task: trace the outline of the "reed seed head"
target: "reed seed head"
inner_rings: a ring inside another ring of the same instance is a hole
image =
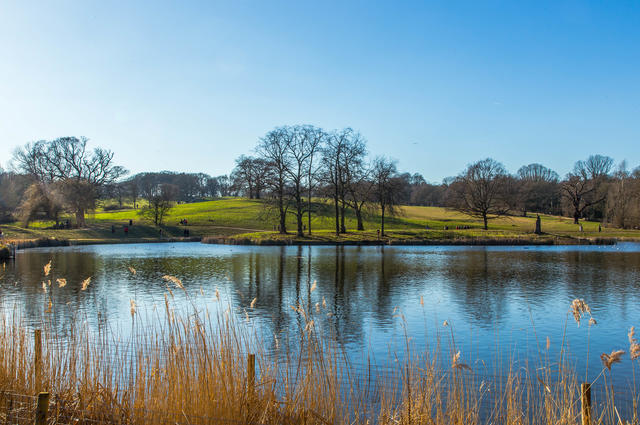
[[[66,286],[67,282],[66,279],[62,278],[60,278],[56,279],[56,283],[57,281],[59,287],[63,287]]]
[[[51,270],[52,264],[52,260],[50,260],[44,267],[44,272],[45,276],[48,276]]]
[[[600,357],[603,364],[610,372],[612,364],[621,362],[621,356],[626,353],[622,350],[618,350],[616,351],[612,351],[610,354],[602,353]]]
[[[134,268],[129,266],[128,269],[132,275],[136,275],[136,269]]]
[[[580,321],[583,315],[587,313],[591,314],[590,308],[583,299],[574,299],[571,304],[570,309],[577,324],[580,325]]]
[[[630,346],[630,354],[631,360],[634,360],[640,357],[640,345],[635,337],[635,328],[636,327],[632,326],[629,331],[628,335]]]
[[[257,302],[257,297],[256,297],[251,301],[250,305],[250,309],[251,308],[253,309],[255,306]]]
[[[174,283],[177,287],[183,290],[185,289],[180,279],[174,276],[168,275],[164,275],[162,278],[167,281]]]
[[[81,291],[82,291],[86,290],[89,285],[91,281],[91,277],[88,277],[88,278],[82,281],[81,286]]]
[[[452,368],[454,369],[463,370],[467,370],[471,371],[471,368],[466,364],[461,362],[460,360],[460,356],[461,354],[459,350],[453,357],[452,360]]]

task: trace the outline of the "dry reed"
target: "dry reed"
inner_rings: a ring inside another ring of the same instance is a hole
[[[177,313],[169,287],[165,299],[165,316],[142,314],[134,300],[129,301],[132,320],[130,336],[114,335],[106,325],[93,330],[81,320],[74,321],[71,329],[61,332],[52,320],[43,322],[43,357],[40,387],[34,376],[32,335],[17,314],[0,313],[0,394],[34,394],[43,390],[52,393],[52,424],[73,423],[144,424],[167,423],[201,424],[208,423],[283,424],[379,424],[383,425],[454,424],[577,424],[579,420],[579,380],[568,364],[542,364],[539,368],[521,369],[512,361],[505,369],[485,370],[473,363],[463,363],[453,340],[453,327],[445,321],[451,336],[451,369],[444,367],[441,343],[431,351],[415,352],[406,333],[406,349],[394,367],[384,364],[378,366],[367,357],[365,372],[358,369],[333,338],[318,332],[319,312],[327,306],[325,300],[309,310],[300,305],[291,307],[301,319],[295,343],[273,336],[274,347],[229,311],[213,315],[197,310]],[[249,387],[247,353],[256,353],[256,384]],[[622,350],[603,355],[603,367],[610,371],[611,365],[621,360]],[[618,413],[612,396],[607,398],[600,410]],[[0,403],[0,414],[7,418],[10,411],[7,403]],[[164,276],[166,280],[185,290],[179,278]],[[616,417],[602,414],[601,421],[606,422]],[[630,343],[637,345],[632,331],[628,334]],[[589,311],[579,302],[578,311]],[[492,374],[503,379],[488,380]],[[638,419],[633,415],[631,421],[638,425]]]

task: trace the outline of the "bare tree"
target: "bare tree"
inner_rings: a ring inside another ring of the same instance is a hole
[[[365,162],[365,157],[367,153],[365,139],[358,133],[354,133],[346,145],[343,153],[343,159],[341,162],[343,170],[342,174],[343,178],[344,190],[345,195],[342,201],[343,205],[347,205],[353,209],[355,213],[357,222],[357,230],[364,231],[363,216],[363,211],[366,203],[371,201],[371,196],[375,183],[370,178],[371,171]],[[344,209],[341,218],[344,227]]]
[[[289,152],[289,146],[292,136],[286,127],[281,127],[273,130],[266,134],[260,141],[257,149],[260,155],[269,162],[272,171],[268,185],[273,196],[278,214],[279,218],[279,231],[283,234],[287,234],[286,223],[286,217],[289,206],[288,180],[289,176],[289,170],[291,166]]]
[[[33,183],[33,178],[27,175],[3,171],[0,167],[0,222],[9,222],[13,221],[13,214],[24,199],[25,190]]]
[[[221,197],[225,197],[230,196],[231,192],[231,184],[229,176],[225,175],[221,175],[216,177],[218,190]]]
[[[527,211],[544,212],[550,212],[553,208],[553,206],[558,204],[559,194],[559,188],[558,183],[559,177],[556,172],[538,163],[534,163],[522,167],[517,171],[518,183],[517,197],[518,199],[518,208],[522,210],[522,215],[526,216]]]
[[[319,128],[308,125],[301,127],[302,136],[305,140],[306,148],[308,152],[308,158],[306,164],[306,181],[307,197],[308,233],[310,236],[312,233],[312,224],[311,220],[312,210],[312,194],[317,182],[317,177],[321,168],[319,162],[314,160],[321,151],[323,144],[326,143],[328,136],[325,131]]]
[[[638,197],[637,187],[634,183],[634,180],[631,173],[627,170],[626,161],[622,161],[612,177],[612,182],[608,190],[607,203],[607,215],[614,225],[624,228],[630,227],[630,220],[632,213],[633,200]]]
[[[298,236],[303,236],[303,220],[306,206],[310,215],[311,200],[311,190],[314,184],[314,160],[319,150],[320,145],[324,139],[323,131],[312,126],[300,126],[284,127],[280,129],[285,133],[286,145],[286,155],[290,158],[287,162],[288,165],[285,170],[291,186],[291,192],[294,205]],[[308,197],[306,201],[304,199],[304,194],[306,188]]]
[[[341,229],[340,222],[340,209],[339,202],[341,198],[344,198],[344,182],[342,160],[350,134],[354,131],[348,128],[338,132],[332,132],[329,137],[324,149],[322,159],[324,172],[323,179],[327,184],[330,191],[330,195],[333,201],[335,210],[335,221],[336,235],[340,234],[341,230],[346,231],[346,229]]]
[[[130,179],[123,183],[131,199],[133,204],[133,208],[136,209],[137,207],[137,203],[140,192],[139,185],[138,187],[138,182],[134,179]]]
[[[488,220],[509,213],[509,203],[505,195],[506,180],[508,176],[504,166],[490,157],[468,166],[466,170],[456,178],[449,187],[452,196],[449,200],[449,206],[458,211],[483,220],[484,230],[488,230]]]
[[[607,176],[613,168],[614,160],[608,156],[598,155],[592,155],[580,166],[585,168],[588,175],[591,179],[597,180]]]
[[[105,185],[113,182],[127,172],[121,167],[112,165],[113,152],[100,148],[94,148],[93,152],[87,149],[88,138],[64,137],[50,141],[40,141],[27,145],[23,148],[16,151],[14,158],[17,164],[23,171],[32,175],[39,181],[43,183],[57,183],[66,203],[75,212],[77,225],[81,227],[85,226],[85,211],[94,207],[100,188]]]
[[[328,141],[323,150],[323,179],[327,184],[334,204],[335,210],[336,234],[346,233],[345,216],[346,207],[350,206],[348,198],[350,184],[356,185],[359,180],[362,163],[366,154],[366,143],[363,137],[357,132],[350,128],[334,132],[328,137]],[[352,201],[351,206],[356,204]]]
[[[380,209],[381,217],[381,236],[385,236],[385,218],[387,214],[394,215],[397,213],[398,202],[397,195],[400,182],[397,176],[397,169],[395,163],[383,157],[377,157],[374,162],[372,172],[372,177],[374,184],[374,197]]]
[[[240,186],[249,199],[260,199],[265,186],[266,178],[266,174],[268,171],[268,163],[264,159],[241,155],[236,161],[236,166],[231,174],[231,178],[236,186]]]
[[[594,172],[594,169],[589,167],[585,161],[579,161],[575,163],[573,171],[567,175],[561,186],[563,196],[570,207],[575,224],[578,224],[585,210],[590,207],[602,203],[606,198],[606,192],[600,191],[600,186],[602,175],[602,170]]]
[[[172,209],[179,194],[179,189],[176,185],[164,183],[159,185],[153,190],[149,200],[149,205],[143,209],[142,214],[149,219],[154,222],[154,224],[161,226],[167,213]]]
[[[59,215],[63,210],[60,198],[60,193],[56,188],[50,186],[56,186],[56,183],[35,182],[30,185],[23,194],[21,202],[17,208],[17,212],[18,216],[25,228],[40,214],[49,219],[55,220],[57,225],[59,221]]]

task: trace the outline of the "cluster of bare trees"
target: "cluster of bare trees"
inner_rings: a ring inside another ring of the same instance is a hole
[[[263,197],[278,217],[278,228],[281,233],[287,233],[287,215],[295,216],[297,234],[302,236],[306,230],[311,235],[314,209],[326,207],[323,201],[313,202],[314,197],[330,200],[335,221],[335,233],[339,234],[347,232],[345,220],[348,211],[353,211],[357,221],[357,230],[364,230],[363,212],[372,205],[379,205],[382,214],[381,229],[384,234],[384,215],[393,214],[398,203],[400,190],[393,190],[401,185],[394,162],[379,157],[372,163],[368,163],[366,141],[362,135],[350,128],[331,132],[309,125],[277,127],[261,138],[256,148],[256,157],[244,155],[237,159],[235,168],[232,173],[233,185],[238,191],[251,198]]]
[[[614,162],[612,158],[600,155],[592,155],[585,160],[577,161],[572,170],[561,180],[557,173],[539,164],[531,164],[520,168],[516,175],[509,175],[501,164],[491,159],[482,160],[470,165],[462,174],[445,182],[442,203],[469,214],[483,219],[485,230],[489,219],[507,214],[520,213],[525,216],[527,212],[562,214],[573,218],[575,225],[583,218],[609,223],[619,227],[628,228],[640,226],[640,167],[630,173],[624,161],[614,172]]]
[[[95,207],[101,188],[114,182],[127,172],[121,167],[113,164],[113,152],[101,148],[87,149],[88,138],[64,137],[49,141],[43,140],[31,143],[16,151],[14,158],[17,167],[31,178],[32,182],[24,193],[20,204],[17,209],[24,222],[28,223],[38,210],[45,209],[49,215],[57,220],[59,212],[65,209],[75,214],[77,225],[81,227],[85,226],[85,212]]]
[[[113,152],[100,148],[88,149],[86,138],[67,137],[30,143],[15,152],[13,161],[14,171],[0,170],[0,221],[21,220],[25,223],[41,217],[57,220],[61,212],[74,213],[77,226],[85,226],[85,212],[94,208],[98,199],[115,199],[120,209],[127,198],[137,207],[139,202],[150,220],[160,225],[169,208],[176,202],[188,202],[226,196],[242,196],[259,199],[276,215],[279,232],[287,233],[287,216],[294,216],[298,235],[312,232],[312,218],[314,214],[333,216],[336,234],[348,232],[345,217],[353,213],[358,230],[364,230],[365,216],[371,213],[380,217],[380,231],[384,235],[385,219],[397,213],[399,205],[445,206],[479,218],[486,230],[490,219],[508,214],[547,213],[572,217],[575,223],[584,218],[627,228],[640,228],[640,167],[630,172],[624,162],[615,167],[612,157],[594,155],[575,163],[572,171],[562,178],[553,170],[536,163],[523,166],[514,174],[509,174],[501,163],[489,158],[471,164],[457,176],[444,179],[441,184],[429,184],[420,174],[398,173],[395,162],[383,157],[369,159],[366,140],[361,134],[350,128],[330,132],[308,125],[276,127],[259,140],[253,156],[243,155],[238,158],[231,174],[214,177],[201,173],[149,172],[137,174],[123,181],[125,170],[113,164]]]
[[[182,202],[192,202],[203,199],[224,196],[230,196],[234,194],[229,177],[225,175],[214,177],[204,173],[179,173],[167,171],[160,172],[147,172],[139,173],[123,181],[108,186],[106,195],[117,200],[121,206],[123,199],[130,199],[135,203],[140,198],[148,200],[156,194],[161,186],[172,186],[171,190],[166,190],[172,193],[173,201]]]
[[[357,132],[349,128],[340,131],[326,132],[312,126],[287,126],[274,129],[261,139],[256,150],[257,157],[242,156],[238,159],[232,176],[233,186],[238,192],[250,197],[268,197],[278,214],[280,232],[286,233],[286,217],[289,212],[296,217],[297,233],[303,235],[303,217],[307,218],[307,231],[311,234],[311,221],[314,205],[311,198],[316,197],[332,200],[336,234],[346,232],[345,211],[352,210],[357,220],[357,230],[364,230],[363,214],[375,210],[380,216],[380,228],[383,235],[385,216],[396,214],[398,205],[406,204],[448,207],[481,219],[486,230],[490,219],[509,214],[545,213],[571,216],[576,224],[582,218],[599,221],[622,227],[638,227],[640,223],[640,168],[630,173],[623,162],[614,173],[613,158],[595,154],[583,161],[576,162],[572,171],[562,180],[555,171],[537,163],[522,166],[515,175],[509,174],[502,164],[490,158],[472,163],[458,176],[445,179],[442,184],[428,184],[420,174],[398,173],[395,163],[384,158],[367,161],[366,140]]]

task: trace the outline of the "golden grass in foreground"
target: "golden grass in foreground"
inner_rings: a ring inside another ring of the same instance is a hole
[[[471,363],[456,349],[452,327],[446,323],[452,349],[437,348],[430,352],[416,353],[405,335],[408,355],[399,358],[397,366],[378,369],[372,364],[366,364],[364,372],[351,364],[331,339],[319,336],[316,323],[324,314],[293,306],[301,320],[294,345],[278,342],[276,352],[266,352],[266,344],[230,311],[212,316],[206,311],[191,309],[177,313],[168,288],[163,314],[153,313],[149,322],[144,321],[133,302],[131,306],[131,336],[126,338],[111,333],[107,325],[94,332],[79,321],[62,336],[50,323],[43,323],[43,360],[40,385],[36,381],[33,362],[34,355],[33,334],[23,326],[17,313],[0,315],[0,420],[14,420],[10,394],[34,394],[43,390],[51,393],[51,424],[89,423],[138,424],[175,423],[194,424],[217,423],[274,424],[476,424],[580,424],[579,380],[571,368],[561,362],[550,367],[547,354],[541,354],[540,363],[524,371],[512,368],[488,372],[505,378],[494,382],[483,380],[481,371],[474,371]],[[618,423],[618,410],[608,390],[593,417],[603,423]],[[254,388],[247,388],[247,353],[256,353],[257,374]],[[571,306],[581,314],[589,311],[585,303]],[[186,292],[179,279],[166,276],[167,280]],[[615,377],[615,365],[612,370],[603,370],[604,377]],[[638,417],[634,414],[627,421],[638,425]]]

